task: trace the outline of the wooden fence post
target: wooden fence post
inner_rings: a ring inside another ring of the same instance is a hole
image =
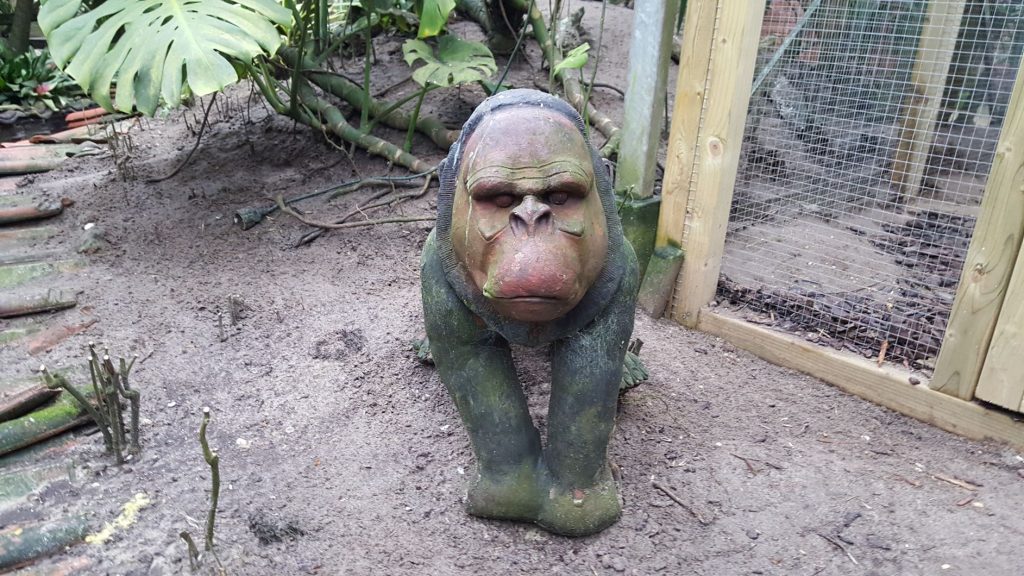
[[[765,4],[765,0],[738,2],[730,0],[688,2],[686,30],[684,34],[684,61],[680,65],[680,76],[694,74],[697,78],[683,78],[682,86],[678,86],[673,131],[678,124],[681,133],[671,139],[669,161],[683,163],[673,166],[672,181],[667,168],[665,188],[672,186],[673,201],[667,204],[672,213],[666,214],[667,198],[663,198],[662,214],[666,226],[663,233],[659,222],[659,235],[669,241],[679,238],[684,257],[676,285],[673,318],[684,325],[695,327],[699,310],[713,299],[716,291],[734,185],[738,167]],[[690,13],[695,11],[694,26],[713,26],[709,43],[707,29],[695,30],[690,37]],[[691,48],[690,42],[704,41],[710,45]],[[701,63],[707,64],[692,71],[688,68]],[[691,50],[695,60],[689,63]],[[693,160],[686,164],[688,154]]]
[[[1024,249],[1019,251],[1011,279],[984,364],[976,391],[977,398],[1017,412],[1024,412]]]
[[[912,92],[903,114],[903,120],[898,147],[892,164],[891,177],[893,188],[904,198],[916,195],[922,180],[929,150],[934,138],[936,122],[965,7],[966,1],[931,0],[928,6],[912,73]]]
[[[1018,70],[1012,96],[981,205],[981,212],[976,224],[931,384],[932,388],[966,400],[972,399],[980,376],[1024,236],[1024,60]]]

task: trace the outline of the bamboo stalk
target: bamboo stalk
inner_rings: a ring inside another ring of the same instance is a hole
[[[5,570],[31,561],[38,558],[54,554],[83,539],[90,528],[85,515],[76,515],[53,521],[8,526],[0,532],[0,570]]]
[[[59,202],[44,202],[33,205],[25,205],[0,208],[0,225],[6,225],[26,221],[47,218],[61,214],[64,208],[63,204]]]
[[[4,422],[18,418],[28,413],[57,396],[59,392],[38,384],[34,384],[19,391],[0,397],[0,422]]]
[[[86,423],[92,420],[85,410],[69,395],[61,395],[56,402],[16,419],[0,423],[0,456],[41,441]]]
[[[73,295],[67,297],[60,291],[53,293],[49,291],[44,295],[34,295],[19,297],[0,295],[0,318],[9,318],[42,312],[56,311],[73,307],[77,305],[77,301]]]

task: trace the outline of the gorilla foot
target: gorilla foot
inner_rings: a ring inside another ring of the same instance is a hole
[[[607,467],[596,485],[583,489],[575,488],[561,489],[553,485],[544,501],[536,521],[541,527],[551,532],[567,536],[584,536],[594,534],[608,527],[618,519],[621,513],[621,508],[615,483]]]
[[[538,486],[536,465],[527,464],[512,472],[501,474],[481,474],[468,490],[467,511],[474,516],[495,519],[526,521],[532,522],[537,518],[542,497],[542,489]]]

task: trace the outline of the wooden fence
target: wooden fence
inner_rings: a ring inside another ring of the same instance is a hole
[[[676,321],[723,338],[774,363],[811,374],[849,392],[950,431],[975,439],[993,438],[1024,449],[1024,335],[1024,251],[1020,250],[1024,227],[1024,73],[1018,73],[943,343],[931,379],[898,365],[883,364],[744,321],[709,305],[715,298],[753,78],[765,1],[693,0],[688,1],[655,253],[641,293],[641,305],[659,315],[663,309]],[[962,13],[962,3],[932,4],[926,26],[946,26],[960,15],[948,13],[951,5]],[[922,93],[913,113],[933,118],[939,93]],[[916,142],[908,154],[925,155],[927,143]],[[914,74],[945,74],[944,70],[919,70],[916,65]],[[662,263],[681,253],[681,266]],[[950,34],[956,39],[955,23]]]

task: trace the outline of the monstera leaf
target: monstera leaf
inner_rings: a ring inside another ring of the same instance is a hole
[[[416,11],[419,16],[420,20],[417,37],[421,39],[436,36],[445,28],[450,14],[456,6],[456,0],[419,0],[416,4]]]
[[[273,0],[108,0],[90,10],[80,12],[82,0],[42,0],[37,20],[48,41],[54,60],[89,93],[92,98],[107,109],[130,111],[134,105],[145,114],[153,115],[162,97],[169,106],[178,105],[186,89],[199,96],[216,92],[238,80],[233,62],[248,62],[260,54],[273,54],[284,40],[276,26],[290,27],[292,13]],[[109,98],[110,86],[116,79],[117,93],[113,103]]]
[[[427,43],[421,40],[407,40],[403,46],[405,61],[411,66],[421,60],[424,64],[413,72],[413,79],[423,87],[448,87],[487,79],[497,71],[497,66],[489,49],[481,43],[462,40],[450,35],[440,38],[436,55]]]

